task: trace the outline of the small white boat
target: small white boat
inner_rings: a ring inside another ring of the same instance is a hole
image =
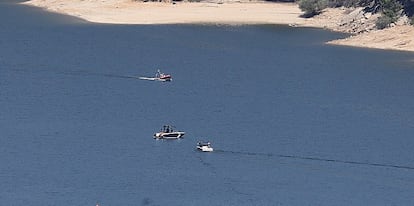
[[[177,139],[182,138],[185,134],[185,132],[179,131],[174,131],[174,127],[170,125],[165,125],[161,128],[160,132],[155,133],[154,136],[155,139]]]
[[[212,149],[210,142],[199,142],[198,141],[197,146],[196,148],[201,151],[204,152],[211,152],[213,151],[213,147]]]
[[[157,72],[155,76],[155,78],[156,78],[160,81],[170,81],[172,80],[172,76],[170,74],[166,74],[159,71],[161,70],[157,70]]]
[[[158,81],[167,82],[165,81],[170,81],[172,80],[172,76],[169,74],[167,74],[163,73],[159,70],[158,69],[155,75],[155,77],[139,77],[139,79],[143,80]]]

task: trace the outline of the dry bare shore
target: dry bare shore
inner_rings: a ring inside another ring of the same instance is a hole
[[[302,13],[297,4],[291,3],[278,3],[266,2],[259,0],[217,0],[205,1],[197,3],[181,2],[174,3],[158,2],[145,2],[130,0],[31,0],[23,4],[31,5],[41,7],[51,11],[75,16],[91,22],[121,24],[168,24],[187,23],[210,24],[229,24],[233,25],[250,24],[286,24],[298,26],[304,26],[324,28],[336,31],[346,32],[356,34],[348,38],[329,42],[327,43],[333,44],[395,50],[414,51],[414,27],[404,25],[400,25],[381,31],[372,30],[372,23],[376,16],[363,14],[358,9],[354,10],[342,9],[327,9],[322,14],[310,19],[306,19],[299,17]],[[356,27],[355,22],[363,22]]]

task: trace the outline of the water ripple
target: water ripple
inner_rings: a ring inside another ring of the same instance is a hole
[[[275,157],[282,158],[296,159],[305,160],[315,161],[328,162],[339,163],[357,165],[373,166],[378,167],[392,168],[401,169],[414,170],[414,167],[405,165],[389,164],[377,163],[367,162],[351,161],[347,160],[333,159],[317,157],[306,156],[290,155],[277,154],[267,153],[244,152],[237,151],[215,150],[215,152],[234,154],[240,155],[257,156]]]

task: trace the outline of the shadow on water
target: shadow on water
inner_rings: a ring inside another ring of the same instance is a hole
[[[27,0],[0,0],[0,12],[3,19],[0,23],[0,25],[4,26],[8,26],[7,31],[13,30],[16,28],[23,28],[25,29],[34,27],[38,29],[40,28],[65,25],[74,23],[79,24],[89,23],[88,22],[80,18],[68,15],[61,14],[53,12],[47,12],[42,8],[29,5],[24,3],[29,1]],[[10,27],[11,22],[14,24]]]
[[[239,155],[254,156],[260,156],[271,157],[284,158],[293,159],[306,160],[313,161],[328,162],[337,163],[348,164],[357,165],[372,166],[377,167],[392,168],[401,169],[414,170],[413,166],[400,165],[388,164],[377,163],[365,162],[351,161],[335,159],[322,158],[318,157],[310,157],[306,156],[290,155],[277,154],[267,153],[243,152],[237,151],[215,150],[215,152],[220,153]]]
[[[21,3],[29,1],[30,0],[2,0],[0,3],[4,3],[5,5],[5,3],[12,4]]]

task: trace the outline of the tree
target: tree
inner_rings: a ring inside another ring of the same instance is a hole
[[[409,16],[413,16],[414,14],[414,0],[400,0],[400,2],[403,6],[404,8],[404,12]]]
[[[384,16],[379,17],[376,23],[376,27],[379,29],[383,29],[387,27],[392,23],[396,22],[401,15],[401,11],[404,7],[396,0],[379,0],[379,8],[380,8],[383,15]]]
[[[400,13],[403,7],[397,0],[380,0],[380,5],[382,12],[384,15],[389,17],[393,20],[396,21],[401,14],[402,13]]]

